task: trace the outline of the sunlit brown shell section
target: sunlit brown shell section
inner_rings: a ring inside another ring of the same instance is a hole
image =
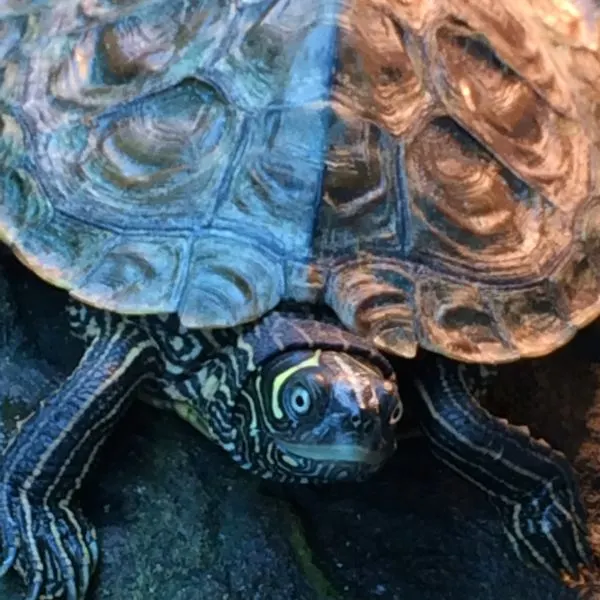
[[[465,361],[501,362],[545,354],[562,345],[600,312],[600,199],[598,157],[600,138],[600,26],[588,0],[161,0],[68,0],[61,2],[10,2],[0,7],[0,236],[35,273],[87,303],[128,314],[176,312],[188,327],[224,327],[257,319],[284,299],[329,304],[347,326],[390,352],[411,358],[420,346]]]
[[[597,186],[600,83],[598,64],[598,28],[595,16],[579,10],[581,4],[542,2],[367,0],[347,4],[339,44],[342,58],[333,84],[334,121],[326,166],[324,198],[319,215],[315,247],[323,262],[335,262],[326,283],[325,297],[347,326],[371,338],[382,348],[404,356],[413,356],[419,346],[466,361],[503,362],[547,353],[568,341],[576,330],[597,317],[600,310],[600,275],[597,244],[600,221]]]

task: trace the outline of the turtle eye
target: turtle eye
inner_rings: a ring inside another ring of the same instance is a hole
[[[310,392],[302,385],[295,385],[290,391],[288,397],[290,402],[288,402],[292,412],[297,415],[304,415],[309,412],[312,404],[312,400]]]
[[[399,403],[397,403],[390,416],[389,421],[390,425],[394,425],[399,422],[402,416],[403,412],[402,405]]]

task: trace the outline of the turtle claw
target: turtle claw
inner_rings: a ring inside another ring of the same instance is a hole
[[[505,531],[517,555],[527,564],[534,567],[541,567],[554,576],[575,581],[592,565],[593,555],[586,532],[583,510],[577,499],[565,489],[561,489],[560,481],[552,480],[543,485],[541,492],[529,498],[524,502],[499,506],[504,516]]]
[[[17,549],[15,544],[7,545],[8,550],[5,557],[2,562],[0,566],[0,579],[14,566],[17,556]]]
[[[560,577],[563,583],[570,588],[582,588],[585,586],[590,584],[593,580],[593,576],[589,566],[581,565],[576,575],[571,574],[565,571],[561,572]]]
[[[43,581],[41,576],[38,576],[31,582],[26,600],[38,600],[41,596]]]
[[[38,600],[56,598],[67,600],[83,600],[98,560],[98,548],[93,528],[79,511],[62,502],[44,505],[29,498],[23,493],[15,492],[9,485],[3,484],[0,523],[5,556],[0,571],[0,575],[5,574],[13,565],[29,586],[27,600]]]

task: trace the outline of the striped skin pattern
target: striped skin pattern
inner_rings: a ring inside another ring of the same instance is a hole
[[[209,332],[187,331],[174,316],[124,317],[74,304],[69,308],[74,334],[87,342],[87,350],[68,380],[23,421],[3,452],[0,465],[0,528],[3,552],[0,576],[14,566],[29,586],[28,600],[62,597],[71,600],[83,599],[98,561],[99,549],[93,525],[86,520],[74,498],[108,434],[133,400],[135,390],[154,403],[173,410],[229,452],[241,466],[260,475],[282,481],[309,481],[360,480],[377,470],[395,449],[394,429],[403,411],[390,363],[359,338],[335,326],[301,316],[271,313],[258,323],[233,329]]]
[[[510,425],[507,421],[491,416],[478,402],[479,396],[473,386],[475,380],[483,381],[490,376],[485,368],[456,362],[437,356],[425,361],[416,383],[421,401],[418,405],[421,424],[436,456],[467,480],[487,493],[502,516],[505,532],[513,549],[524,563],[543,569],[553,575],[559,574],[565,583],[573,585],[585,578],[593,559],[587,535],[586,517],[574,471],[563,454],[553,449],[543,440],[534,439],[527,428]],[[482,369],[477,376],[474,371]]]

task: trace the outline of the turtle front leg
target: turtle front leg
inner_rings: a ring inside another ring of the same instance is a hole
[[[94,312],[93,317],[81,308],[79,326],[91,343],[76,369],[62,386],[41,403],[37,410],[24,421],[3,452],[0,465],[0,530],[2,537],[2,562],[0,576],[14,566],[29,586],[28,599],[65,597],[69,600],[79,600],[84,597],[98,560],[98,547],[94,529],[72,500],[103,442],[127,406],[130,393],[140,381],[152,374],[155,354],[153,343],[142,331],[127,321],[111,314]]]
[[[587,536],[586,519],[574,471],[565,457],[546,443],[532,438],[525,429],[512,426],[505,421],[494,417],[480,406],[467,379],[472,377],[476,367],[451,361],[441,357],[426,360],[416,384],[421,397],[419,407],[422,426],[433,447],[434,453],[445,463],[489,495],[502,514],[505,531],[514,550],[525,563],[543,568],[554,575],[576,577],[581,566],[589,566],[592,556]]]

